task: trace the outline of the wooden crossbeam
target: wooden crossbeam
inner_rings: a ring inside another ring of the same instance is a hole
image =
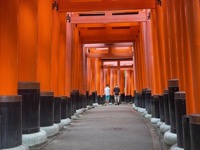
[[[135,22],[143,22],[147,20],[146,14],[145,13],[141,13],[132,15],[112,15],[109,13],[108,15],[107,13],[103,16],[84,16],[72,15],[71,19],[71,23],[77,23],[75,24],[82,23],[111,23],[130,22],[128,23]]]
[[[113,0],[115,1],[111,0],[58,0],[59,7],[59,11],[66,12],[71,12],[90,11],[96,11],[121,10],[125,10],[142,9],[154,9],[156,5],[156,1],[154,0]]]
[[[116,59],[131,58],[133,58],[133,53],[122,53],[118,54],[114,53],[110,54],[92,54],[88,53],[87,52],[86,57],[91,58],[97,58],[110,59],[108,58]]]

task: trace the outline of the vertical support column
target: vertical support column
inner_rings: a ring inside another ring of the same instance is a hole
[[[82,93],[84,93],[83,84],[84,77],[83,74],[84,74],[83,69],[84,64],[83,59],[83,50],[81,44],[80,38],[79,29],[76,23],[74,26],[73,24],[73,44],[72,48],[73,46],[72,55],[72,89],[78,90]],[[93,70],[92,70],[94,73],[94,63],[90,64],[93,65]]]
[[[113,91],[115,85],[114,84],[114,69],[110,69],[110,94],[113,95],[114,94]]]
[[[38,47],[37,66],[37,81],[40,82],[40,87],[41,91],[50,91],[51,77],[51,53],[50,48],[51,50],[52,29],[52,8],[48,6],[52,5],[52,0],[48,0],[46,1],[38,1]]]
[[[165,41],[164,36],[163,23],[163,19],[162,6],[157,5],[156,9],[156,13],[155,16],[156,14],[157,28],[158,28],[157,33],[158,43],[157,41],[158,47],[157,45],[158,49],[157,52],[159,57],[154,59],[158,59],[159,63],[159,70],[163,70],[161,71],[160,72],[160,81],[157,82],[160,82],[161,90],[160,92],[167,87],[166,71],[166,66],[164,54],[165,49],[164,48],[164,39]],[[163,69],[164,67],[165,69]]]
[[[58,59],[59,67],[58,65],[59,69],[59,72],[58,77],[59,75],[58,82],[59,92],[59,96],[61,96],[65,95],[65,77],[68,76],[64,73],[66,73],[66,13],[60,12],[59,13],[60,28],[59,39],[59,55]]]
[[[134,89],[135,91],[134,86],[134,75],[133,70],[130,70],[130,95],[133,96],[134,94]]]
[[[38,24],[37,26],[38,20],[37,21],[38,15],[38,1],[36,0],[28,1],[30,0],[25,0],[20,2],[19,9],[18,25],[19,29],[19,34],[18,38],[19,42],[19,57],[18,61],[19,77],[19,81],[36,81],[36,77],[37,69],[36,71],[37,63],[37,57],[38,53],[37,49],[38,41]]]
[[[107,83],[107,69],[103,69],[104,79],[104,83],[103,87],[105,88],[105,87]]]
[[[153,77],[153,81],[154,83],[152,84],[156,85],[154,87],[156,88],[152,91],[154,96],[155,92],[157,94],[161,93],[161,84],[160,80],[161,82],[160,75],[160,66],[158,56],[159,58],[158,53],[158,42],[157,31],[156,14],[155,10],[151,10],[152,22],[151,20],[152,25],[152,29],[153,45],[153,60],[154,64],[153,66],[153,70],[152,70],[154,75]]]
[[[184,34],[183,43],[183,53],[184,61],[183,63],[185,68],[184,69],[185,81],[185,85],[187,85],[187,87],[185,87],[186,97],[187,113],[189,114],[194,113],[194,97],[193,82],[192,71],[192,67],[191,63],[192,63],[191,59],[190,46],[189,33],[187,27],[186,21],[187,19],[186,17],[184,5],[185,1],[180,1],[181,4],[180,9],[182,16],[181,14],[182,26],[183,28],[181,29],[183,30],[182,33]]]
[[[124,89],[125,76],[124,75],[124,70],[120,70],[120,86],[119,87],[121,92],[119,93],[124,93],[125,92]]]
[[[186,111],[185,92],[176,92],[175,95],[175,112],[176,122],[177,138],[177,146],[181,148],[184,148],[183,135],[183,130],[182,126],[183,124],[182,120],[182,116],[186,115]]]
[[[72,74],[71,76],[72,70],[71,64],[72,62],[72,24],[68,22],[66,24],[66,71],[65,75],[66,73],[65,78],[66,78],[65,83],[65,94],[66,96],[70,96],[70,93],[72,89],[71,90],[72,84]],[[69,16],[71,16],[71,13],[68,13]],[[86,61],[88,60],[85,60],[85,67],[86,65]],[[87,59],[86,57],[85,59]],[[86,75],[85,76],[86,78]]]
[[[107,71],[106,83],[109,84],[110,87],[110,75],[111,77],[110,73],[111,75],[110,70],[110,66],[109,68],[108,66]]]
[[[177,49],[178,49],[177,44],[177,30],[175,26],[176,25],[175,14],[174,16],[175,10],[174,1],[172,0],[168,0],[167,2],[166,0],[167,7],[166,12],[167,12],[169,25],[168,28],[168,36],[169,44],[170,54],[171,64],[170,62],[172,73],[171,71],[172,75],[172,78],[177,78],[179,77],[178,72],[178,66]]]
[[[101,70],[100,75],[100,95],[103,95],[104,93],[104,84],[105,86],[104,79],[104,69],[103,69],[101,64],[101,68],[100,72]],[[101,63],[102,65],[102,62]]]
[[[20,96],[0,96],[0,107],[1,123],[0,127],[1,127],[0,135],[1,135],[0,149],[14,149],[14,147],[22,148],[20,149],[24,148],[19,146],[22,144],[22,134],[21,136],[22,130],[22,97]]]
[[[59,94],[59,87],[58,82],[59,74],[58,76],[59,70],[59,61],[58,63],[59,59],[59,50],[58,52],[59,46],[58,47],[59,40],[60,24],[59,18],[59,14],[57,10],[55,8],[52,13],[53,13],[52,16],[52,22],[53,20],[52,27],[52,38],[51,53],[51,57],[52,55],[51,60],[51,89],[54,93],[54,96],[58,96]]]
[[[0,83],[0,95],[16,95],[17,93],[18,72],[18,27],[18,16],[17,18],[19,2],[18,0],[13,0],[11,1],[0,1],[0,5],[3,6],[0,10],[0,38],[0,70],[1,74]]]
[[[168,20],[170,19],[168,14],[167,11],[167,4],[166,0],[164,0],[163,2],[162,0],[162,5],[163,3],[162,7],[163,19],[164,17],[163,22],[163,26],[164,24],[163,28],[164,34],[163,32],[164,36],[164,50],[165,48],[164,56],[166,64],[165,66],[166,68],[166,79],[167,81],[172,78],[171,67],[170,62],[171,64],[170,53],[169,44],[169,40],[168,36],[169,36],[168,30],[169,22]]]
[[[169,101],[170,115],[170,119],[171,131],[172,133],[176,133],[176,123],[175,112],[175,108],[174,93],[178,91],[179,91],[178,82],[178,80],[176,79],[171,79],[173,80],[169,80],[168,83],[169,97]]]
[[[95,58],[95,69],[94,67],[95,71],[95,91],[97,91],[98,96],[100,93],[100,84],[101,80],[100,82],[101,67],[101,63],[100,58]]]
[[[189,0],[185,0],[185,9],[187,25],[187,29],[189,34],[189,41],[191,58],[192,72],[192,77],[194,96],[194,112],[196,113],[200,113],[200,101],[198,100],[200,96],[199,88],[200,86],[200,81],[199,77],[200,75],[200,71],[196,68],[199,68],[200,66],[199,59],[200,61],[200,51],[199,53],[200,45],[199,41],[200,35],[200,29],[199,24],[200,24],[199,5],[199,0],[195,0],[191,1]],[[189,102],[189,106],[191,109],[193,103],[192,100],[190,104]]]

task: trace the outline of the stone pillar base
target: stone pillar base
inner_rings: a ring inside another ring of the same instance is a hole
[[[160,128],[160,132],[164,134],[166,132],[170,130],[170,125],[166,125],[165,123],[161,125]]]
[[[71,124],[71,120],[68,118],[66,119],[62,119],[61,122],[64,126]]]
[[[141,114],[145,112],[147,110],[143,108],[138,108],[138,112],[142,113]]]
[[[145,117],[147,113],[146,108],[144,112],[143,110],[143,113],[140,114],[144,117]]]
[[[154,124],[158,124],[156,123],[160,121],[160,118],[151,118],[151,123]]]
[[[170,150],[184,150],[184,149],[177,146],[177,144],[174,144],[171,148],[170,146]]]
[[[93,103],[94,108],[95,107],[98,107],[98,103]]]
[[[55,135],[59,133],[59,128],[58,124],[55,124],[52,126],[40,127],[40,129],[45,131],[47,135],[47,137],[50,137]]]
[[[64,124],[61,122],[59,123],[55,123],[59,126],[59,130],[60,130],[64,128]]]
[[[70,118],[72,118],[72,120],[77,120],[78,118],[78,116],[74,115]]]
[[[22,134],[22,143],[23,143],[28,146],[33,146],[44,143],[47,141],[47,135],[45,131],[41,130],[39,130],[41,131],[36,133],[30,134]]]
[[[25,145],[21,145],[16,147],[5,149],[1,149],[4,150],[29,150],[29,147]]]
[[[79,115],[83,112],[82,109],[79,109],[78,111],[77,109],[75,115]]]
[[[173,133],[172,133],[169,131],[167,131],[164,135],[164,142],[167,144],[171,146],[175,144],[176,142],[177,144],[177,134]]]
[[[157,122],[157,126],[159,129],[161,125],[165,123],[164,122],[159,121]]]
[[[152,116],[151,114],[146,114],[145,117],[146,118],[150,120],[151,120]]]

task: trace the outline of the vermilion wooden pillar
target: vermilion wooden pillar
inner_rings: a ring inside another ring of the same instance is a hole
[[[19,34],[18,38],[19,42],[19,57],[18,61],[19,75],[19,81],[36,81],[37,65],[38,46],[38,24],[37,26],[38,20],[37,21],[38,15],[38,0],[31,0],[33,1],[27,0],[20,0],[19,11],[18,24],[19,30]]]
[[[58,46],[59,42],[59,36],[60,26],[59,15],[58,10],[57,12],[55,8],[54,9],[52,12],[52,37],[51,54],[51,89],[54,93],[54,96],[59,96],[59,87],[58,83],[59,75],[58,76],[59,72],[59,44]]]
[[[104,79],[103,90],[106,86],[107,83],[108,85],[107,80],[107,69],[103,69],[103,75],[104,73],[103,77],[104,75]]]
[[[134,95],[134,74],[133,70],[130,70],[130,94],[133,95]]]
[[[88,58],[87,61],[87,72],[88,84],[88,86],[89,84],[88,89],[91,94],[95,89],[95,58]]]
[[[162,0],[162,5],[163,19],[164,17],[163,22],[163,29],[164,33],[163,31],[164,37],[164,47],[165,51],[164,52],[164,56],[166,64],[165,69],[166,67],[166,79],[167,81],[172,78],[171,68],[170,61],[171,61],[170,56],[169,42],[168,35],[169,37],[168,28],[169,24],[168,19],[170,19],[168,14],[167,11],[167,5],[166,0],[164,0],[163,2]]]
[[[134,49],[135,55],[135,63],[136,77],[136,85],[137,91],[140,91],[141,89],[141,81],[140,83],[141,79],[141,70],[140,72],[141,68],[140,65],[139,61],[140,63],[139,58],[140,60],[139,55],[139,50],[138,43],[136,40],[135,45],[135,51]]]
[[[113,95],[114,83],[114,69],[110,69],[110,94]]]
[[[200,103],[199,99],[200,95],[199,89],[200,85],[200,69],[199,71],[200,65],[200,41],[199,43],[200,35],[200,25],[199,27],[200,22],[199,5],[200,5],[199,0],[185,0],[185,10],[186,16],[187,26],[189,38],[190,45],[189,43],[190,49],[191,58],[192,72],[192,76],[194,95],[194,112],[196,113],[200,113]],[[189,107],[192,107],[192,103],[193,105],[192,101],[191,104],[190,103]]]
[[[131,76],[131,70],[127,70],[126,73],[127,71],[127,95],[131,95],[131,81],[132,83]]]
[[[65,79],[66,77],[65,84],[65,94],[66,96],[70,96],[70,93],[72,89],[71,90],[72,82],[71,84],[72,77],[71,75],[72,71],[71,62],[72,64],[71,60],[72,61],[71,57],[72,53],[71,50],[72,52],[72,24],[68,22],[66,24],[66,72]],[[87,78],[87,59],[86,57],[84,61],[85,69],[85,73],[84,77]],[[87,80],[85,80],[85,86],[87,86]],[[70,15],[71,17],[71,13],[67,13]],[[84,88],[87,89],[87,87]]]
[[[0,95],[16,95],[17,93],[18,72],[18,47],[17,49],[18,39],[18,17],[17,19],[19,2],[18,0],[13,0],[11,1],[0,1],[0,6],[3,6],[0,10],[0,61],[0,70],[1,74],[0,83]]]
[[[147,57],[148,73],[147,71],[148,77],[147,75],[148,79],[148,85],[147,87],[151,89],[152,89],[153,92],[155,88],[155,86],[154,81],[152,80],[154,76],[153,65],[153,57],[150,56],[153,56],[152,37],[152,31],[151,22],[151,18],[149,18],[146,23],[147,39]],[[147,15],[149,15],[150,11],[151,10],[147,10]],[[134,74],[136,74],[136,71],[134,67]]]
[[[157,5],[156,9],[156,13],[157,29],[157,33],[158,43],[157,41],[158,47],[158,58],[155,59],[158,59],[159,63],[160,77],[160,81],[156,81],[159,82],[160,82],[161,89],[160,90],[161,94],[163,90],[167,88],[167,82],[168,80],[166,78],[166,66],[164,54],[165,53],[164,40],[165,40],[164,38],[164,34],[163,25],[164,27],[163,21],[163,17],[162,8],[163,10],[162,6],[158,5]]]
[[[121,92],[119,93],[124,93],[125,92],[124,89],[125,78],[124,75],[124,70],[120,70],[120,83],[119,87]]]
[[[81,43],[79,33],[79,29],[77,25],[75,24],[71,26],[73,26],[73,35],[72,56],[72,90],[78,90],[81,92],[79,93],[84,93],[85,89],[83,87],[83,80],[85,80],[83,74],[83,67],[85,62],[83,62],[83,48],[81,47]],[[91,65],[95,65],[94,64],[93,62]],[[93,73],[94,71],[94,66],[93,67]]]
[[[90,83],[91,79],[90,74],[91,65],[89,64],[91,63],[90,58],[87,58],[87,91],[91,92],[90,91],[90,85],[91,87]]]
[[[148,26],[147,22],[146,20],[146,22],[142,22],[142,27],[143,43],[145,60],[144,65],[145,63],[145,73],[146,71],[145,76],[146,80],[145,85],[145,87],[149,87],[150,89],[150,78],[151,80],[149,67],[150,65],[150,58],[149,60],[150,56],[149,58],[150,55],[148,54],[149,52],[148,53],[149,48],[149,44],[150,40],[148,36],[150,36],[147,34],[149,34],[147,30],[148,29],[147,24]]]
[[[105,69],[101,68],[100,77],[100,95],[103,95],[104,93],[104,84],[105,86],[104,81],[104,70]],[[101,64],[101,66],[102,66],[102,65]]]
[[[125,83],[125,95],[129,95],[130,93],[129,94],[130,90],[129,88],[130,76],[130,71],[128,70],[126,70]]]
[[[95,71],[94,69],[95,73],[95,91],[96,89],[98,96],[100,93],[100,84],[101,80],[100,82],[101,68],[101,62],[100,58],[95,58],[95,69],[94,67]]]
[[[153,86],[154,88],[152,90],[152,95],[161,93],[160,73],[160,69],[158,55],[158,49],[157,44],[158,46],[157,41],[158,43],[157,30],[156,18],[156,14],[155,10],[151,10],[151,20],[152,26],[151,24],[152,29],[152,33],[153,47],[153,62],[154,62],[152,70],[154,75],[153,76],[152,81],[154,85]]]
[[[117,80],[118,82],[118,71],[119,70],[115,69],[113,71],[114,75],[113,73],[114,82],[113,80],[114,88],[117,84],[119,87]]]
[[[194,112],[194,93],[193,89],[192,70],[191,61],[190,46],[189,42],[190,42],[187,28],[186,23],[186,18],[184,6],[184,1],[180,1],[180,6],[182,25],[182,34],[184,34],[183,43],[183,53],[184,59],[183,63],[184,67],[185,83],[186,99],[186,104],[187,114],[195,113]]]
[[[51,52],[52,26],[52,8],[48,6],[51,5],[52,5],[52,0],[49,0],[45,1],[38,1],[38,47],[37,66],[37,81],[40,82],[40,90],[43,91],[50,91],[51,87]]]
[[[168,28],[168,35],[170,55],[170,61],[171,59],[170,63],[172,74],[171,78],[173,78],[174,79],[179,77],[178,72],[178,60],[177,55],[178,57],[177,52],[178,47],[177,44],[177,30],[175,26],[176,25],[175,14],[174,16],[175,10],[175,8],[173,2],[175,1],[171,0],[167,0],[169,1],[166,1],[167,7],[166,11],[168,16],[168,23],[169,21]]]
[[[184,90],[188,87],[185,87],[185,73],[184,69],[185,71],[184,63],[185,59],[183,53],[184,49],[185,49],[184,45],[185,31],[183,31],[183,25],[180,26],[180,22],[182,22],[182,17],[183,19],[181,11],[181,3],[184,1],[180,0],[176,0],[178,1],[173,1],[173,3],[175,11],[175,26],[177,33],[177,37],[176,41],[177,45],[177,51],[178,65],[178,69],[179,85],[180,91],[186,91]]]
[[[111,74],[110,76],[111,72],[110,74],[111,70],[110,72],[110,67],[108,67],[107,70],[106,83],[107,85],[108,83],[110,87],[110,78]]]
[[[142,73],[141,71],[142,79],[142,88],[148,87],[147,86],[147,77],[146,62],[145,48],[144,41],[145,41],[144,38],[145,38],[144,33],[145,32],[144,29],[144,24],[142,23],[141,22],[140,31],[141,29],[139,37],[140,48],[139,53],[140,51],[140,57],[141,65]]]
[[[59,41],[59,60],[58,58],[59,62],[59,78],[58,82],[59,86],[59,96],[61,96],[65,95],[65,79],[67,75],[66,72],[66,13],[59,13],[60,28]]]

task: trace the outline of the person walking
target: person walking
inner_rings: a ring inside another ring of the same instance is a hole
[[[119,92],[120,94],[120,88],[116,85],[114,89],[114,94],[115,104],[119,105],[120,101],[120,97]]]
[[[105,98],[107,106],[108,105],[110,97],[110,89],[107,83],[106,86],[104,90]]]

